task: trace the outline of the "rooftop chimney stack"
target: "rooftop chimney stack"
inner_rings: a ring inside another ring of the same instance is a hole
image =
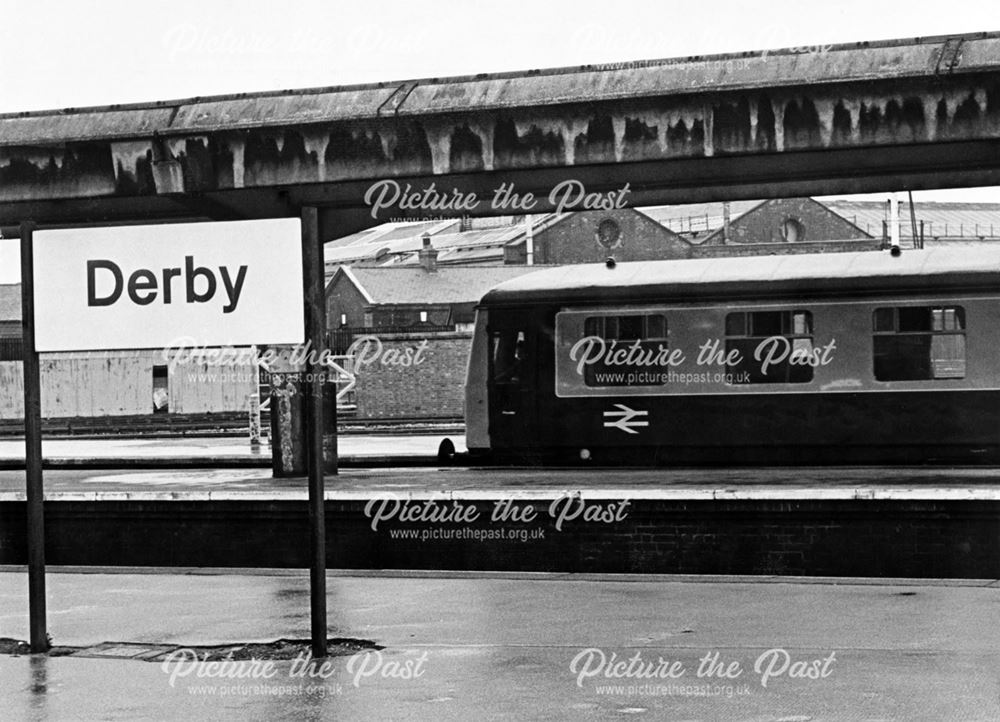
[[[418,253],[419,264],[426,272],[437,272],[437,263],[438,251],[432,246],[430,235],[425,233],[422,237],[422,247]]]

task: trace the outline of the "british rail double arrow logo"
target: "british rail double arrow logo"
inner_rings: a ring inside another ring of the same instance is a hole
[[[619,411],[604,411],[603,415],[605,419],[615,419],[611,421],[605,420],[603,426],[607,428],[617,428],[627,433],[634,434],[640,433],[634,429],[637,427],[648,427],[649,423],[648,420],[632,421],[638,417],[648,417],[648,411],[644,410],[636,410],[621,404],[614,404]]]

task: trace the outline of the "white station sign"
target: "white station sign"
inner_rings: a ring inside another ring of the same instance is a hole
[[[300,219],[289,219],[175,224],[36,231],[33,238],[35,324],[36,348],[38,352],[160,348],[183,343],[187,347],[302,343],[304,334]]]

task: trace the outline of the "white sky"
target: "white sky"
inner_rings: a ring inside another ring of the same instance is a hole
[[[891,2],[872,0],[714,0],[710,2],[610,2],[606,0],[507,1],[369,0],[361,3],[332,0],[63,0],[0,0],[0,112],[5,112],[170,99],[206,95],[633,60],[1000,29],[1000,15],[994,3],[981,0],[915,0]],[[16,262],[10,241],[0,241],[0,282],[16,281]],[[935,199],[1000,200],[994,191],[957,191]]]

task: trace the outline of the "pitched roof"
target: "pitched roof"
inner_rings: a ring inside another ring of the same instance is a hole
[[[393,305],[476,303],[491,288],[505,281],[539,270],[540,266],[508,265],[504,266],[469,267],[461,266],[439,267],[436,272],[428,272],[420,267],[344,267],[352,278],[372,300],[374,304]]]
[[[710,232],[722,227],[724,217],[723,202],[702,203],[647,207],[636,209],[672,231],[685,234],[696,233],[706,236]],[[729,203],[731,222],[763,203],[761,199],[760,200],[734,201]]]
[[[871,238],[875,238],[877,234],[869,233],[859,226],[850,218],[846,218],[825,204],[811,197],[805,197],[800,200],[818,207],[822,211],[838,217],[846,224],[855,227],[859,233],[867,233]],[[768,212],[773,205],[787,199],[772,199],[761,202],[745,211],[740,216],[731,216],[731,222],[735,222],[738,218],[742,219],[758,212]],[[702,238],[697,242],[706,243],[715,239],[724,239],[725,229],[721,226]],[[823,240],[865,240],[861,238],[845,239],[828,239]],[[816,243],[823,241],[810,241]]]
[[[403,222],[388,223],[326,244],[325,257],[328,265],[364,263],[389,266],[416,264],[424,233],[432,236],[434,247],[439,251],[438,262],[444,265],[474,262],[483,263],[502,263],[504,246],[519,246],[525,242],[525,224],[512,217],[500,217],[491,219],[469,219],[470,229],[458,220]],[[914,203],[918,222],[924,220],[926,238],[1000,238],[1000,203],[918,202]],[[646,207],[633,209],[697,245],[706,241],[723,226],[723,202],[701,203]],[[883,220],[888,218],[884,201],[871,201],[811,199],[875,238],[881,236]],[[729,202],[730,219],[732,223],[769,201],[763,200]],[[535,234],[574,215],[549,213],[530,216]],[[911,235],[908,204],[900,203],[901,236],[908,239]]]
[[[342,264],[377,261],[379,265],[389,265],[397,263],[417,263],[417,253],[423,245],[422,237],[426,233],[432,237],[434,246],[439,252],[439,262],[448,262],[450,252],[466,248],[492,247],[497,249],[493,255],[498,259],[502,259],[504,245],[525,232],[524,224],[501,219],[488,224],[489,219],[472,219],[473,227],[463,231],[459,221],[443,222],[421,222],[389,224],[325,244],[324,257],[327,264]],[[544,215],[532,216],[532,222],[537,223],[548,216]]]
[[[327,249],[341,249],[362,246],[372,243],[385,243],[391,241],[413,237],[418,237],[425,233],[433,235],[458,227],[460,223],[459,218],[446,221],[433,220],[427,221],[402,221],[385,223],[350,235],[328,241],[323,245]]]
[[[925,238],[942,237],[976,239],[980,237],[991,238],[1000,238],[1000,203],[926,202],[915,199],[914,208],[918,229],[921,221],[925,223]],[[887,204],[883,201],[823,200],[823,204],[875,237],[881,237],[883,221],[888,221]],[[900,238],[912,238],[912,229],[908,202],[901,201],[899,205],[900,227]]]
[[[21,288],[20,284],[2,284],[0,287],[0,321],[15,321],[20,322],[21,318]]]

